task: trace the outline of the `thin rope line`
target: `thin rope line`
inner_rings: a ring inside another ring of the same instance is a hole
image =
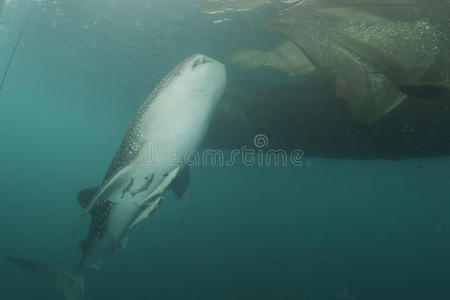
[[[4,84],[10,67],[13,60],[18,47],[22,39],[25,30],[30,20],[35,8],[36,4],[36,2],[35,1],[31,9],[23,26],[22,27],[21,31],[10,56],[6,67],[2,77],[2,79],[0,83],[0,92],[2,89]]]

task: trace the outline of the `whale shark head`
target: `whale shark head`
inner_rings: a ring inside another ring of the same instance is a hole
[[[155,113],[150,119],[157,123],[160,118],[164,118],[163,123],[172,119],[168,116],[173,115],[196,116],[200,117],[203,114],[208,114],[215,109],[220,100],[226,85],[226,69],[223,64],[203,54],[195,54],[182,62],[167,75],[156,88],[151,95],[148,102]],[[146,109],[145,103],[143,108]]]
[[[161,84],[174,86],[187,92],[192,95],[202,95],[202,97],[196,97],[192,98],[192,101],[201,101],[202,99],[206,99],[215,101],[219,101],[226,84],[226,73],[225,66],[221,63],[203,54],[195,54],[181,63],[172,71],[166,77]],[[183,101],[190,100],[184,97]]]

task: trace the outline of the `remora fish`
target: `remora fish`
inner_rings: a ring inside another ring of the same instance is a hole
[[[81,191],[78,195],[78,201],[91,215],[91,222],[87,238],[81,243],[82,259],[75,272],[67,273],[70,280],[65,280],[64,283],[71,282],[78,283],[85,265],[100,270],[104,255],[111,252],[117,247],[126,248],[129,231],[146,218],[154,211],[164,196],[165,190],[172,188],[179,199],[183,197],[189,185],[189,169],[183,163],[187,155],[198,147],[208,129],[211,119],[224,91],[226,83],[226,73],[224,65],[202,54],[197,54],[185,60],[165,77],[137,112],[129,127],[101,185]],[[50,271],[51,276],[38,270],[50,270],[50,268],[33,268],[36,264],[16,258],[7,258],[12,262],[48,277],[57,276],[54,271]],[[60,285],[62,289],[75,288],[74,286],[65,287]]]

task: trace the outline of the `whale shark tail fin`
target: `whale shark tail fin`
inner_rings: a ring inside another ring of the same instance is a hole
[[[62,269],[58,269],[50,266],[35,262],[14,257],[5,257],[5,259],[31,272],[35,273],[44,277],[50,280],[55,286],[63,291],[65,295],[65,300],[84,300],[84,279],[83,275],[75,273],[75,272]]]

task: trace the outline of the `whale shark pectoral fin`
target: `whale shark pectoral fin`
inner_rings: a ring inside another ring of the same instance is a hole
[[[113,192],[122,187],[121,194],[125,190],[131,188],[133,182],[130,178],[133,170],[133,163],[131,163],[126,166],[120,170],[111,178],[100,187],[92,197],[90,202],[85,208],[74,230],[73,237],[75,237],[82,222],[87,215],[95,205],[102,202],[107,199],[113,203],[120,203],[123,199],[120,197],[112,197],[109,200],[108,198]]]
[[[77,196],[78,201],[82,208],[86,208],[89,204],[97,192],[99,187],[93,187],[85,189],[84,189],[79,192]]]
[[[73,271],[61,270],[39,263],[14,257],[5,257],[5,259],[26,270],[37,274],[51,280],[53,284],[64,292],[66,300],[84,300],[84,278],[81,274],[77,274]]]
[[[176,177],[173,180],[169,187],[169,188],[173,190],[179,200],[182,204],[186,204],[188,201],[188,194],[190,183],[190,169],[188,166],[184,166],[178,173]]]
[[[113,203],[120,203],[124,197],[115,197],[107,198],[114,192],[120,190],[121,195],[125,193],[130,190],[134,182],[132,174],[134,167],[133,163],[131,163],[126,166],[120,170],[111,178],[105,183],[101,187],[96,194],[87,208],[90,210],[92,208],[98,203],[107,199]]]

